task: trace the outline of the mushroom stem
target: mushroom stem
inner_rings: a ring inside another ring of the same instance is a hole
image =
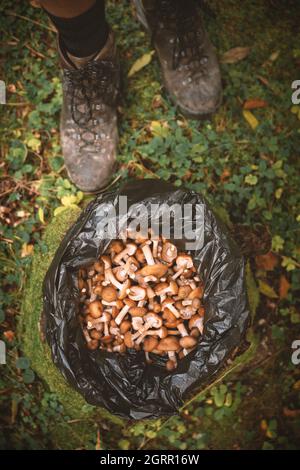
[[[147,243],[142,246],[142,250],[146,259],[147,264],[150,265],[154,265],[155,263],[155,261],[154,261],[150,246],[149,247],[149,242],[145,242]]]
[[[128,312],[130,308],[130,305],[125,305],[121,310],[115,319],[116,324],[119,325],[123,320]]]
[[[189,336],[189,335],[183,323],[181,323],[177,325],[177,328],[180,333],[182,337]]]

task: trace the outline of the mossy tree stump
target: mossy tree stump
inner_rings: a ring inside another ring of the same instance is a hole
[[[76,220],[82,210],[77,207],[65,210],[54,218],[45,229],[43,240],[48,250],[45,254],[39,249],[35,252],[23,299],[19,325],[19,330],[24,354],[30,359],[32,367],[50,392],[55,393],[67,414],[70,418],[69,422],[58,423],[53,432],[53,439],[57,448],[71,449],[84,446],[87,440],[91,440],[96,431],[90,423],[104,422],[111,427],[128,427],[129,422],[111,414],[102,408],[88,405],[80,394],[70,387],[52,361],[49,347],[40,334],[40,320],[42,309],[42,285],[44,277],[58,247],[66,232]],[[216,381],[197,393],[194,397],[185,404],[183,408],[208,390],[212,386],[230,373],[237,371],[254,356],[257,343],[251,327],[248,332],[249,349],[244,353],[236,358],[219,376]],[[258,304],[259,298],[255,282],[248,264],[246,273],[248,294],[251,311],[253,319]],[[149,420],[149,425],[158,427],[164,420],[160,419],[155,422]],[[228,216],[221,214],[221,218],[228,224]]]

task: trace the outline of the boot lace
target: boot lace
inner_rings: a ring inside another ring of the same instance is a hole
[[[152,39],[154,40],[158,30],[158,25],[161,24],[174,34],[174,41],[172,53],[172,68],[177,69],[182,62],[187,62],[190,67],[193,63],[204,66],[208,59],[203,50],[204,31],[202,27],[199,28],[199,24],[198,17],[195,13],[196,4],[194,0],[156,0],[154,6],[157,17],[156,25],[154,27]]]
[[[119,70],[117,66],[110,61],[104,61],[98,62],[90,62],[85,66],[79,69],[72,70],[64,69],[64,84],[66,87],[66,92],[71,96],[71,117],[78,126],[82,127],[87,126],[88,122],[93,118],[93,103],[102,103],[109,106],[115,105],[119,89],[118,79],[119,75]]]

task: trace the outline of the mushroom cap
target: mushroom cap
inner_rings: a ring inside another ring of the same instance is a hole
[[[170,323],[173,323],[177,321],[177,320],[174,314],[167,308],[165,308],[163,312],[163,319]]]
[[[199,326],[203,326],[203,317],[197,314],[195,315],[193,315],[189,321],[188,325],[189,325],[190,330],[194,328],[198,328]]]
[[[112,335],[106,335],[108,336],[103,336],[100,340],[101,343],[105,344],[109,344],[114,340],[114,336]]]
[[[175,299],[169,297],[167,298],[162,302],[162,306],[163,308],[167,308],[169,304],[170,305],[171,305],[175,303]]]
[[[150,324],[151,324],[151,326],[155,328],[159,328],[161,327],[163,322],[161,317],[160,317],[156,314],[154,312],[150,312],[144,316],[144,322]]]
[[[164,243],[162,248],[161,257],[164,261],[168,263],[172,263],[177,256],[177,247],[173,244],[169,242],[165,242],[167,243]]]
[[[98,285],[96,285],[93,290],[96,295],[101,296],[102,290],[103,290],[103,286],[100,284]]]
[[[143,252],[140,247],[136,250],[135,257],[139,263],[144,263],[145,261],[145,257]]]
[[[200,300],[203,296],[203,292],[204,292],[203,286],[198,286],[189,293],[188,298],[189,299],[200,298]]]
[[[146,314],[147,313],[147,309],[144,307],[133,307],[131,308],[130,308],[129,312],[132,317],[140,317]]]
[[[166,369],[169,371],[171,371],[175,369],[176,368],[176,364],[175,361],[171,360],[168,360],[166,363]]]
[[[160,351],[176,351],[180,348],[178,339],[174,336],[167,336],[167,337],[163,339],[162,338],[157,347],[157,349]]]
[[[151,337],[147,337],[144,339],[143,346],[144,351],[149,352],[150,352],[157,347],[159,341],[158,338],[157,338],[153,336],[149,336]]]
[[[94,329],[90,331],[89,334],[92,339],[99,340],[101,337],[101,332],[95,329]]]
[[[120,327],[120,333],[123,334],[124,334],[131,329],[131,322],[128,320],[123,320],[125,321],[121,322]]]
[[[126,268],[125,270],[123,264],[122,266],[118,266],[114,268],[113,267],[113,272],[116,278],[119,282],[123,282],[127,279],[128,275],[126,271]]]
[[[130,292],[128,294],[129,299],[135,300],[140,301],[138,300],[143,300],[146,296],[146,289],[140,286],[133,286],[130,288]]]
[[[132,320],[132,325],[133,329],[137,331],[138,330],[143,326],[144,322],[142,317],[134,317]]]
[[[167,282],[161,282],[157,284],[154,288],[155,293],[156,295],[160,295],[160,291],[161,292],[168,288],[169,286]]]
[[[187,306],[180,310],[180,317],[185,320],[189,320],[195,313],[195,309],[191,306]]]
[[[123,301],[125,304],[131,308],[136,307],[136,302],[133,300],[129,298],[124,298]]]
[[[145,276],[149,276],[152,275],[158,278],[159,279],[166,274],[168,268],[169,267],[163,264],[159,263],[160,264],[148,265],[145,266],[137,272],[140,274],[145,277]]]
[[[99,343],[97,339],[93,339],[87,343],[87,348],[90,350],[95,350],[99,347]]]
[[[201,306],[201,302],[199,298],[195,297],[192,301],[192,307],[195,309],[199,309]]]
[[[189,269],[193,267],[193,261],[190,255],[185,254],[181,254],[177,257],[176,262],[176,264],[178,268],[184,268]]]
[[[178,292],[178,296],[180,299],[184,299],[188,298],[189,295],[192,291],[191,287],[188,285],[183,285],[185,286],[180,286]]]
[[[131,284],[130,280],[128,278],[123,284],[121,289],[119,293],[119,299],[122,300],[126,297],[127,292],[125,291],[130,288]]]
[[[113,240],[110,244],[107,250],[108,253],[112,253],[112,252],[117,254],[121,252],[124,248],[124,245],[122,241],[120,240]]]
[[[96,300],[95,300],[88,305],[88,309],[89,313],[92,318],[97,318],[101,317],[103,311],[103,307],[100,301]]]
[[[148,240],[148,234],[146,234],[141,231],[131,230],[128,227],[127,232],[127,237],[136,241],[136,243],[140,244],[143,243]]]
[[[124,344],[129,348],[133,348],[134,346],[134,342],[132,340],[132,335],[130,331],[127,331],[124,336]]]
[[[104,270],[104,265],[102,261],[96,261],[94,264],[94,269],[95,269],[97,273],[103,274]]]
[[[128,254],[130,256],[134,255],[137,249],[137,247],[135,243],[130,243],[126,244],[127,255]]]
[[[182,337],[179,341],[180,346],[185,349],[189,349],[194,347],[198,343],[197,338],[196,338],[192,336],[184,336],[186,337]]]
[[[101,296],[102,296],[102,299],[108,302],[112,302],[116,300],[117,298],[117,293],[116,289],[112,286],[105,286],[103,288]]]

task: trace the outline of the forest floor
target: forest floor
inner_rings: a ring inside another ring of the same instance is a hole
[[[252,225],[259,223],[268,228],[272,237],[272,249],[268,254],[251,259],[251,264],[261,295],[261,301],[255,323],[255,331],[268,354],[237,378],[225,380],[206,395],[186,408],[180,415],[169,419],[163,426],[146,431],[143,422],[126,431],[114,426],[111,430],[95,422],[93,437],[82,444],[81,448],[114,449],[284,449],[300,447],[300,366],[292,363],[292,344],[300,335],[299,268],[300,188],[300,106],[292,105],[292,82],[300,76],[300,57],[299,2],[274,0],[213,0],[205,3],[204,18],[220,59],[224,86],[224,101],[218,113],[209,121],[189,121],[179,114],[168,99],[161,83],[159,66],[148,37],[134,18],[130,1],[108,1],[108,17],[116,33],[121,55],[125,91],[120,108],[120,124],[119,169],[115,176],[122,180],[129,176],[159,178],[202,193],[211,203],[227,209],[233,222]],[[69,421],[56,396],[48,391],[30,366],[30,361],[22,355],[22,340],[16,332],[22,294],[35,248],[46,249],[42,240],[43,229],[56,213],[76,204],[82,206],[86,198],[67,178],[60,147],[58,126],[61,103],[60,74],[55,47],[55,33],[41,9],[26,2],[2,0],[0,8],[1,46],[0,78],[6,81],[7,105],[1,105],[0,218],[0,269],[1,273],[0,306],[1,339],[7,343],[7,365],[0,365],[0,448],[60,448],[51,439],[51,429],[59,419]],[[129,78],[128,72],[138,59],[147,64]]]

